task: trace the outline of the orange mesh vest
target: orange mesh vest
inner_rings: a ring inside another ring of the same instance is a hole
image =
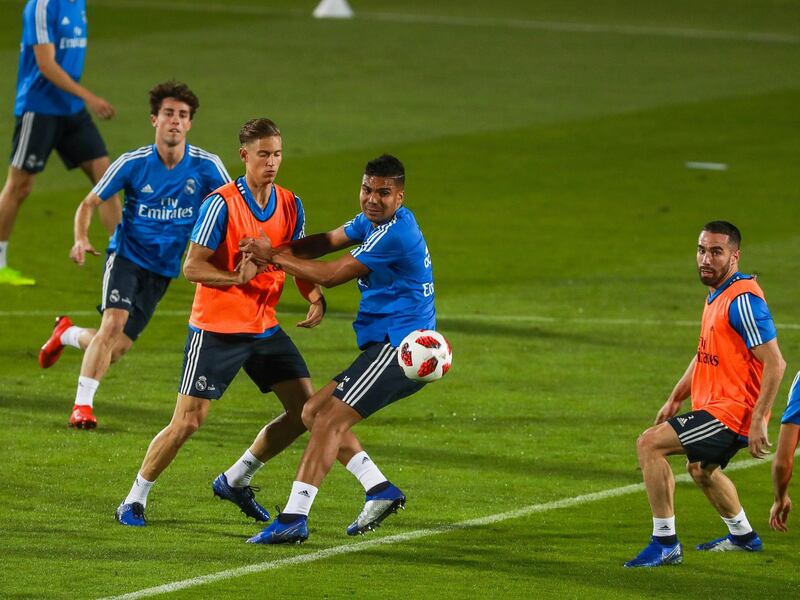
[[[258,334],[278,324],[275,314],[275,307],[282,292],[285,276],[283,270],[272,270],[271,264],[267,270],[241,286],[212,287],[197,283],[190,321],[190,325],[203,330],[218,333],[247,333]],[[294,194],[290,191],[273,184],[277,201],[275,211],[267,220],[262,222],[253,214],[237,186],[237,181],[232,181],[214,192],[221,195],[227,206],[227,226],[225,238],[212,256],[211,262],[221,270],[233,271],[240,259],[238,244],[243,237],[259,238],[261,230],[267,235],[275,247],[289,242],[296,224],[297,210]]]
[[[739,334],[729,323],[729,309],[732,302],[740,295],[749,292],[764,300],[763,292],[754,279],[741,279],[732,283],[710,303],[706,302],[702,318],[701,331],[697,354],[697,361],[692,378],[691,393],[693,410],[706,410],[734,432],[748,436],[753,408],[759,396],[763,364],[754,357]]]

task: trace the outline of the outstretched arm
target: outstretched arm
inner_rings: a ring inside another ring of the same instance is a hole
[[[34,54],[39,70],[46,79],[62,90],[82,99],[90,109],[102,119],[111,119],[115,113],[114,107],[104,99],[94,94],[86,88],[78,83],[55,61],[55,45],[51,43],[33,45]]]
[[[690,362],[685,372],[676,385],[665,403],[659,411],[655,420],[655,424],[659,424],[667,420],[677,414],[683,401],[689,397],[691,392],[691,383],[697,359],[695,354]]]

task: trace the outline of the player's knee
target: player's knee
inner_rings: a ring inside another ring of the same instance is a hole
[[[32,176],[24,176],[22,177],[15,177],[8,180],[7,184],[7,198],[18,205],[22,204],[25,199],[29,196],[33,188],[33,182],[34,180]]]
[[[648,429],[637,438],[636,445],[637,455],[641,457],[652,453],[654,449],[654,440],[650,429]]]
[[[114,311],[112,312],[107,310],[104,314],[100,329],[98,331],[97,335],[106,342],[111,341],[116,341],[122,334],[128,319],[128,314],[123,311]]]
[[[170,427],[172,435],[180,444],[187,440],[199,429],[202,422],[201,419],[190,416],[188,416],[170,424]]]
[[[311,431],[313,426],[316,415],[318,411],[318,406],[308,403],[303,406],[301,413],[301,419],[304,425],[307,430]]]

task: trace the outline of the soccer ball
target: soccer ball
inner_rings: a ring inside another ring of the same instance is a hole
[[[442,378],[448,371],[452,363],[452,351],[450,345],[443,335],[433,330],[416,330],[407,335],[400,344],[397,355],[399,365],[409,379],[424,382],[431,382]]]

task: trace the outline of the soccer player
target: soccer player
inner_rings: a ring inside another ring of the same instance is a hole
[[[785,369],[774,324],[762,291],[754,277],[738,272],[741,236],[737,227],[725,221],[713,221],[704,226],[697,245],[697,267],[701,281],[709,290],[703,313],[698,348],[687,369],[658,413],[654,425],[645,431],[637,440],[637,453],[653,517],[653,534],[650,544],[635,558],[625,563],[625,567],[653,567],[682,563],[683,552],[676,533],[673,497],[675,480],[666,457],[685,453],[689,472],[728,527],[729,535],[697,546],[700,551],[760,551],[763,543],[748,521],[733,482],[721,472],[740,448],[748,447],[752,456],[762,459],[770,445],[767,436],[767,426],[771,408]],[[691,395],[693,411],[677,415],[683,401]]]
[[[353,325],[361,353],[352,364],[316,393],[304,408],[303,415],[311,435],[283,512],[266,528],[248,542],[269,544],[304,541],[308,537],[307,518],[318,489],[340,451],[344,439],[354,425],[384,407],[421,389],[425,384],[407,379],[397,362],[397,347],[406,335],[416,329],[433,329],[435,325],[434,291],[431,260],[425,240],[412,212],[403,206],[405,173],[402,163],[394,156],[384,155],[367,163],[361,184],[360,199],[361,213],[340,228],[293,242],[286,248],[271,247],[265,238],[243,239],[241,249],[252,253],[256,262],[270,261],[271,266],[326,287],[332,287],[357,278],[362,297],[357,317]],[[402,491],[382,476],[366,493],[364,509],[346,531],[351,535],[367,532],[404,505],[406,498]],[[357,244],[357,248],[330,262],[311,259]]]
[[[87,111],[86,105],[101,119],[110,119],[116,113],[113,106],[80,84],[87,44],[88,29],[84,0],[28,0],[23,11],[22,34],[14,111],[16,122],[13,138],[11,159],[5,184],[0,195],[0,284],[17,285],[34,285],[36,281],[7,266],[8,244],[19,209],[32,190],[36,174],[43,170],[52,150],[56,150],[67,168],[72,169],[79,166],[95,185],[109,166],[108,154],[100,134]],[[110,236],[120,219],[120,202],[114,195],[100,211],[101,219]]]
[[[148,493],[159,474],[170,464],[183,444],[203,424],[213,400],[219,399],[242,367],[264,394],[274,391],[285,411],[264,427],[240,459],[212,482],[212,491],[220,498],[233,502],[248,516],[260,521],[269,521],[269,513],[256,502],[250,480],[263,464],[290,444],[306,430],[301,415],[304,405],[314,392],[304,359],[275,317],[275,307],[281,295],[285,278],[284,270],[271,265],[257,266],[248,253],[239,252],[240,239],[255,236],[271,240],[276,247],[304,237],[305,214],[301,201],[294,193],[274,183],[282,158],[282,136],[276,124],[268,119],[254,119],[244,124],[239,132],[240,154],[247,174],[217,189],[204,204],[194,229],[184,268],[185,277],[197,284],[184,355],[183,374],[172,421],[152,440],[130,492],[115,512],[121,525],[146,526],[144,514]],[[383,477],[351,433],[346,435],[338,457],[365,487]],[[297,326],[310,328],[320,323],[327,307],[319,286],[296,279],[297,286],[310,305],[306,319]]]
[[[39,360],[41,368],[49,368],[59,359],[65,345],[85,350],[72,411],[69,421],[71,428],[92,429],[98,424],[93,412],[94,395],[111,362],[119,360],[130,348],[145,328],[171,280],[179,275],[181,259],[204,197],[231,179],[219,157],[185,142],[200,101],[184,83],[171,81],[154,86],[149,93],[151,123],[155,130],[155,143],[124,154],[118,158],[77,208],[74,224],[75,241],[69,255],[79,266],[84,264],[86,254],[98,255],[88,238],[93,211],[121,190],[125,190],[125,202],[122,220],[108,246],[103,280],[101,306],[102,318],[99,330],[78,327],[66,316],[58,317],[51,336],[41,348]]]
[[[770,527],[777,531],[787,531],[787,519],[793,505],[788,494],[788,488],[792,477],[794,454],[800,440],[800,371],[795,376],[789,392],[787,406],[782,417],[778,442],[772,466],[772,477],[775,499],[770,511]]]

